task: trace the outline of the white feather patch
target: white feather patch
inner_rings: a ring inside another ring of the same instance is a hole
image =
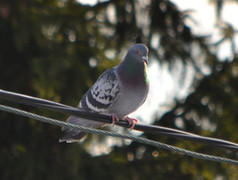
[[[87,95],[86,98],[86,103],[89,109],[93,111],[100,112],[104,111],[106,109],[101,108],[97,108],[97,107],[92,105],[89,101]]]
[[[106,105],[111,104],[114,100],[119,90],[119,84],[118,80],[110,81],[106,81],[106,82],[103,80],[99,80],[101,81],[97,81],[93,87],[92,86],[91,92],[94,99],[98,102]]]

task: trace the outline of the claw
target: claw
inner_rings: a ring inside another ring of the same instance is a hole
[[[132,130],[135,126],[135,124],[139,121],[137,119],[131,118],[127,116],[123,119],[126,120],[129,124],[130,126],[131,124],[130,130]]]
[[[114,113],[111,114],[112,121],[112,125],[114,125],[118,120],[119,122],[119,117]]]

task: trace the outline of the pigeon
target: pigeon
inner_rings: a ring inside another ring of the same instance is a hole
[[[127,116],[131,113],[137,110],[145,101],[147,97],[149,89],[149,81],[147,76],[148,54],[148,48],[143,44],[135,44],[130,48],[125,57],[123,61],[118,65],[112,68],[105,71],[98,79],[88,91],[84,94],[79,103],[78,108],[82,109],[86,111],[95,112],[103,114],[110,115],[112,119],[112,124],[113,124],[120,119],[127,121],[133,129],[137,121],[136,119],[130,118]],[[87,133],[81,131],[69,128],[63,128],[62,130],[64,134],[62,138],[58,142],[66,142],[68,143],[80,141]],[[97,122],[85,119],[75,116],[70,116],[67,120],[67,122],[81,126],[92,128],[97,128],[101,127],[105,125],[105,123]]]

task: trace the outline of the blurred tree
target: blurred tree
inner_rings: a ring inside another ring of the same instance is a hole
[[[231,24],[223,22],[218,26],[223,36],[216,44],[209,44],[207,37],[200,37],[193,34],[185,23],[185,18],[191,18],[188,11],[181,12],[172,2],[164,0],[141,1],[125,0],[112,0],[98,3],[93,6],[83,5],[74,0],[20,0],[16,1],[0,0],[0,88],[69,104],[76,105],[82,95],[105,69],[109,68],[118,63],[124,54],[124,50],[136,42],[146,43],[150,49],[151,55],[161,63],[169,63],[172,71],[176,61],[182,61],[185,71],[190,63],[194,67],[195,75],[191,93],[184,99],[176,99],[170,110],[157,120],[155,124],[181,129],[192,132],[238,142],[238,135],[236,129],[238,127],[236,106],[238,106],[237,82],[238,68],[234,37],[237,32]],[[235,179],[238,175],[237,170],[232,166],[184,157],[137,143],[132,143],[127,146],[115,147],[110,154],[92,158],[83,147],[90,143],[90,137],[85,144],[59,144],[60,130],[58,128],[9,114],[1,112],[0,117],[0,179],[127,179],[214,179],[220,177],[227,179]],[[165,137],[155,137],[146,133],[146,137],[196,151],[235,158],[236,154],[230,152],[190,143]],[[230,41],[233,55],[227,59],[220,59],[215,50],[225,41]],[[64,120],[65,116],[27,107],[20,107]],[[217,3],[218,21],[224,1],[212,1]],[[209,74],[203,71],[204,65],[209,69]],[[182,87],[185,80],[180,80]],[[182,77],[186,76],[185,72]]]

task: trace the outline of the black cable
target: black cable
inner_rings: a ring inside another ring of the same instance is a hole
[[[2,90],[0,88],[0,98],[11,101],[31,106],[40,107],[64,113],[81,117],[90,120],[106,123],[111,123],[111,118],[110,116],[97,113],[93,112],[84,111],[80,109],[59,103],[34,97]],[[141,132],[157,135],[162,135],[191,141],[195,141],[201,143],[208,144],[213,146],[231,150],[238,151],[238,144],[231,142],[219,139],[201,136],[183,131],[165,127],[160,126],[148,125],[137,123],[133,129],[134,130],[143,131]],[[121,120],[117,122],[116,121],[116,125],[127,128],[130,128],[130,125],[125,120]]]

